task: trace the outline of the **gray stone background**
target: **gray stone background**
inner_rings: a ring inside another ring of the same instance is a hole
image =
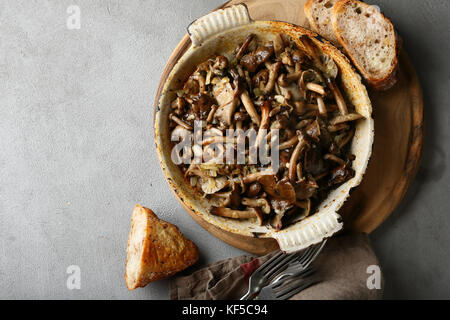
[[[177,0],[94,0],[0,0],[0,298],[17,299],[167,299],[169,282],[163,280],[131,293],[127,291],[123,280],[126,244],[132,208],[137,203],[151,207],[163,218],[179,226],[184,233],[199,245],[202,265],[243,253],[221,242],[199,227],[182,209],[167,186],[157,161],[152,134],[153,101],[160,76],[168,57],[185,32],[187,24],[221,4],[222,0],[181,1]],[[394,21],[421,79],[425,95],[427,135],[422,165],[418,176],[404,201],[387,222],[371,236],[386,276],[385,298],[450,298],[450,210],[449,197],[450,175],[448,170],[450,97],[450,0],[378,0],[369,2],[379,5]],[[81,7],[81,30],[67,30],[67,7],[74,4]],[[68,290],[66,268],[77,264],[81,269],[81,290]]]

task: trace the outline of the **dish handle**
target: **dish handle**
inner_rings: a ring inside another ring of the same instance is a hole
[[[195,47],[199,46],[212,36],[232,28],[252,23],[246,4],[239,4],[224,9],[220,9],[198,19],[189,25],[188,30],[193,46]]]
[[[267,235],[275,239],[276,239],[282,251],[288,253],[296,252],[307,248],[311,246],[322,242],[324,239],[329,238],[341,230],[342,230],[343,226],[342,220],[339,214],[330,211],[325,213],[318,213],[306,219],[286,230],[284,230]]]

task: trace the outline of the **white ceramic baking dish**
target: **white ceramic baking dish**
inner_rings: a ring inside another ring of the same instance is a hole
[[[273,238],[277,240],[281,249],[286,252],[292,252],[303,249],[333,235],[343,228],[341,218],[337,212],[349,196],[350,190],[360,184],[367,167],[371,155],[374,136],[374,126],[371,103],[364,85],[346,57],[327,41],[316,34],[299,26],[277,21],[252,21],[245,5],[239,5],[217,11],[197,20],[188,28],[192,44],[171,71],[164,85],[155,114],[154,130],[157,150],[161,166],[170,186],[187,209],[207,222],[224,230],[244,236],[254,237]],[[269,226],[262,227],[252,222],[228,219],[209,214],[210,203],[197,195],[186,181],[180,170],[171,160],[171,148],[168,117],[171,103],[187,78],[194,70],[198,64],[218,54],[229,55],[251,32],[263,40],[272,40],[277,33],[284,33],[303,46],[298,39],[303,35],[309,35],[323,52],[333,58],[339,68],[341,85],[349,101],[356,107],[356,111],[366,118],[357,122],[356,133],[350,150],[357,157],[352,166],[356,173],[355,177],[329,194],[328,198],[322,203],[315,214],[280,231],[276,231]]]

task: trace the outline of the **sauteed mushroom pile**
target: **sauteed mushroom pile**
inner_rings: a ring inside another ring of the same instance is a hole
[[[211,214],[232,219],[256,219],[260,225],[268,224],[279,230],[312,214],[330,191],[354,177],[352,161],[356,158],[348,152],[355,133],[355,122],[362,118],[345,99],[337,83],[338,69],[333,60],[318,49],[309,37],[303,35],[300,48],[288,36],[281,34],[272,41],[264,43],[251,34],[229,57],[217,56],[200,64],[178,92],[169,117],[172,136],[194,137],[195,120],[204,129],[214,133],[202,140],[200,144],[193,147],[191,156],[202,155],[203,161],[179,165],[190,184],[213,204]],[[227,163],[219,164],[207,147],[219,144],[225,146],[223,156],[228,152],[239,153],[235,145],[239,138],[228,138],[225,131],[254,129],[257,133],[256,144],[272,140],[276,128],[279,145],[279,168],[257,162],[251,165],[249,151],[245,150],[246,164]]]

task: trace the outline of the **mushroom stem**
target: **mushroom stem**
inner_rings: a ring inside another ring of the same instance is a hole
[[[278,73],[282,65],[282,63],[280,62],[276,62],[270,65],[268,64],[270,63],[266,63],[266,66],[269,70],[269,79],[264,90],[264,93],[267,94],[271,93],[271,92],[274,88],[276,80],[277,82]]]
[[[262,118],[255,145],[257,146],[255,147],[260,147],[260,146],[264,139],[264,135],[265,131],[269,128],[270,120],[270,103],[266,101],[260,108],[262,113]]]
[[[337,125],[358,120],[364,118],[362,115],[355,113],[351,113],[353,114],[348,114],[344,116],[345,115],[340,115],[336,117],[330,121],[330,124],[334,126]]]
[[[270,169],[251,174],[248,175],[243,178],[243,182],[244,184],[248,184],[252,183],[256,181],[261,177],[266,176],[272,176],[276,174],[276,173],[271,167]]]
[[[208,115],[207,119],[207,123],[211,123],[218,108],[218,106],[217,105],[213,105],[211,108],[210,113]]]
[[[296,165],[302,151],[307,144],[306,140],[304,139],[303,134],[300,133],[298,136],[298,141],[299,141],[291,156],[291,158],[289,164],[289,178],[292,183],[294,183],[296,178],[296,171],[297,167]]]
[[[348,114],[348,109],[345,101],[340,90],[336,84],[334,79],[330,78],[327,78],[327,83],[332,92],[333,92],[336,102],[341,113],[344,116]]]
[[[247,90],[245,90],[241,95],[241,100],[246,110],[250,116],[253,122],[259,126],[261,122],[260,117],[256,110],[252,101]]]
[[[337,163],[341,165],[345,165],[346,163],[345,161],[335,155],[331,154],[326,154],[324,157],[325,160],[329,160]]]
[[[325,93],[324,87],[318,84],[311,82],[310,82],[306,84],[306,88],[311,91],[315,92],[323,96]]]
[[[320,116],[327,116],[327,109],[324,102],[323,98],[321,96],[317,96],[317,102]]]
[[[295,146],[298,142],[299,141],[298,136],[294,136],[294,137],[284,142],[279,145],[279,150],[283,150],[291,148]]]
[[[190,125],[186,123],[174,115],[172,113],[169,117],[169,119],[177,123],[177,124],[190,131],[194,130],[193,129]]]
[[[250,34],[239,49],[236,55],[236,59],[239,60],[240,60],[247,50],[251,42],[254,38],[255,36],[254,34]]]

